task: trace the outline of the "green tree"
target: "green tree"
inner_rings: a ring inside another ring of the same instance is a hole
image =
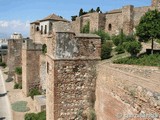
[[[102,61],[104,59],[106,59],[111,57],[112,46],[112,43],[108,41],[109,42],[107,42],[103,44],[102,43],[101,53],[101,57]]]
[[[97,13],[101,12],[100,7],[97,7],[96,12],[99,12]]]
[[[88,12],[91,13],[95,12],[95,10],[93,8]]]
[[[83,14],[83,9],[81,8],[79,12],[79,16],[82,16]]]
[[[124,42],[135,41],[135,36],[133,35],[128,35],[128,36],[123,33],[123,31],[121,31],[119,35],[114,35],[112,36],[112,40],[114,44],[114,45],[118,46],[123,44]]]
[[[108,33],[107,33],[103,30],[98,30],[92,33],[96,34],[101,37],[101,44],[107,43],[105,42],[108,40],[110,40],[110,37]]]
[[[77,15],[73,16],[71,16],[71,20],[74,21],[76,20]]]
[[[154,39],[159,39],[160,37],[160,12],[157,10],[149,10],[149,11],[145,13],[145,15],[141,17],[139,25],[136,28],[136,34],[141,40],[146,41],[150,40],[152,41],[151,48],[151,54],[153,54],[153,45]]]
[[[133,41],[125,42],[123,45],[126,51],[131,54],[132,57],[138,56],[136,55],[141,51],[142,47],[141,43],[140,42],[135,40],[136,41]]]

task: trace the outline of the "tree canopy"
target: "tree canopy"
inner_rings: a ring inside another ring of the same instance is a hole
[[[145,13],[145,15],[141,17],[139,25],[136,28],[136,34],[139,38],[139,39],[143,41],[147,41],[152,40],[152,54],[153,52],[153,40],[155,39],[159,39],[160,37],[160,13],[159,11],[155,9],[156,10],[149,10],[149,11]]]

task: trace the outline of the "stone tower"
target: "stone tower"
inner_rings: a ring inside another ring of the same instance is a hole
[[[76,35],[72,32],[67,31],[63,28],[64,31],[55,31],[52,36],[48,37],[47,46],[47,54],[46,58],[47,70],[47,76],[46,74],[47,81],[46,102],[47,120],[76,120],[80,112],[84,112],[89,108],[94,107],[95,94],[96,76],[96,63],[100,58],[101,41],[99,36],[95,35],[86,34],[82,34]],[[59,27],[63,25],[60,23]]]

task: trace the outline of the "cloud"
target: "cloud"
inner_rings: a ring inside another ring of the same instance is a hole
[[[29,31],[30,21],[29,20],[27,21],[23,21],[25,22],[18,20],[9,20],[11,21],[4,20],[0,20],[0,34],[3,33],[3,34],[7,34],[9,36],[15,32],[20,33],[25,37],[29,36]]]

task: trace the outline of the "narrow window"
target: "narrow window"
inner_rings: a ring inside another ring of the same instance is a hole
[[[39,31],[39,27],[37,27],[36,30]]]
[[[41,26],[41,34],[43,34],[43,26]]]
[[[47,25],[45,25],[44,35],[45,34],[47,34]]]
[[[47,73],[49,73],[49,63],[47,61]]]
[[[111,31],[112,29],[112,25],[110,23],[108,26],[108,30]]]

